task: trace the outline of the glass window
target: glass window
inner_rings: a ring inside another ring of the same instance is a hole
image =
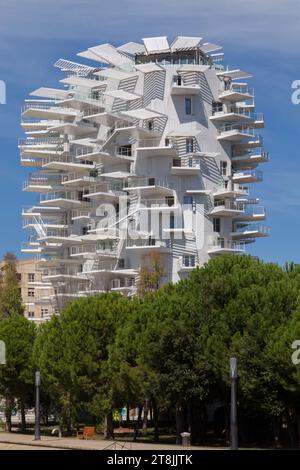
[[[183,204],[185,204],[192,205],[193,203],[193,196],[184,196],[183,200]]]
[[[34,282],[35,280],[35,274],[33,273],[28,273],[28,282]]]
[[[191,115],[192,113],[192,99],[190,97],[186,97],[185,100],[185,114],[187,115]]]
[[[29,288],[28,291],[28,297],[34,297],[35,296],[35,292],[34,288]]]
[[[194,149],[194,139],[192,138],[187,138],[186,141],[186,151],[187,155],[189,153],[193,153]]]
[[[227,161],[221,161],[220,164],[220,172],[222,176],[226,176],[227,174]]]
[[[220,218],[213,218],[213,231],[219,233],[221,230],[221,222]]]

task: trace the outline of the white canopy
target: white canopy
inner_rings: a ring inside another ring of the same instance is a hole
[[[31,92],[30,95],[33,96],[50,98],[59,99],[63,99],[67,98],[70,93],[73,91],[69,90],[58,89],[43,87],[41,87]]]
[[[148,54],[159,52],[165,52],[170,51],[168,40],[166,36],[162,36],[162,37],[143,38],[143,40],[146,50]]]
[[[59,81],[62,83],[72,85],[79,86],[87,88],[94,89],[98,88],[104,85],[104,82],[98,80],[94,80],[75,76],[70,76]]]
[[[115,79],[120,80],[125,80],[133,77],[135,75],[133,74],[127,73],[123,71],[119,70],[115,68],[107,68],[100,71],[94,73],[94,75],[96,75],[102,77]]]
[[[126,101],[133,101],[141,98],[141,96],[136,94],[134,94],[120,89],[118,90],[112,90],[104,92],[103,94],[108,96]]]
[[[86,57],[91,53],[95,56],[94,60],[98,60],[100,62],[108,63],[112,65],[118,66],[128,63],[126,64],[132,63],[132,59],[127,56],[110,44],[108,43],[88,48],[88,50],[78,54],[79,56]]]
[[[122,114],[126,114],[125,115],[133,118],[134,119],[141,119],[143,120],[157,118],[161,117],[165,117],[165,115],[156,112],[145,108],[139,108],[141,109],[137,109],[128,111],[123,111]]]
[[[234,79],[249,78],[253,76],[247,72],[241,71],[240,69],[236,69],[234,70],[226,70],[218,72],[217,71],[217,76],[230,77],[228,78]]]
[[[136,69],[144,73],[150,73],[158,71],[164,71],[164,69],[157,64],[153,63],[147,63],[145,64],[140,64],[135,66]]]
[[[132,42],[128,42],[128,43],[121,45],[116,49],[122,52],[128,53],[133,55],[134,54],[144,53],[145,52],[145,48],[144,45],[138,43]]]
[[[199,45],[202,39],[201,37],[191,37],[181,36],[177,36],[177,38],[175,39],[171,45],[171,50],[174,51],[181,49],[194,48]]]

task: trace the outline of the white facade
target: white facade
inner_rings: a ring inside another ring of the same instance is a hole
[[[78,296],[101,291],[116,290],[131,296],[135,291],[140,267],[149,264],[149,258],[153,252],[159,253],[166,275],[163,280],[175,282],[186,276],[191,269],[222,253],[244,253],[246,244],[268,235],[268,228],[261,223],[267,216],[258,199],[249,196],[249,185],[262,181],[262,172],[257,170],[258,165],[268,161],[268,154],[263,149],[259,130],[265,126],[263,116],[254,112],[254,94],[245,81],[251,75],[240,70],[230,70],[220,64],[224,54],[217,52],[221,46],[203,42],[201,38],[178,37],[171,45],[166,37],[144,39],[142,44],[128,43],[117,48],[107,44],[91,48],[77,55],[90,60],[93,65],[88,66],[61,59],[55,64],[64,74],[59,89],[41,88],[32,92],[22,112],[22,126],[27,136],[19,144],[22,165],[36,167],[24,186],[24,190],[38,192],[41,197],[37,205],[23,209],[24,227],[30,229],[30,236],[23,248],[23,252],[36,253],[46,282],[51,281],[55,289],[55,302],[65,302]]]

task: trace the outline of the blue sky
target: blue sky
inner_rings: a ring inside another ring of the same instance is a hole
[[[118,45],[131,40],[138,41],[143,37],[166,35],[170,38],[180,35],[202,36],[205,40],[224,45],[225,64],[251,72],[254,77],[248,81],[255,89],[256,110],[265,114],[266,128],[263,132],[264,146],[270,153],[272,163],[260,166],[264,173],[264,182],[253,186],[252,195],[260,197],[268,212],[268,224],[271,228],[271,238],[257,241],[251,248],[251,253],[269,261],[280,262],[291,261],[300,262],[299,236],[300,228],[299,210],[300,206],[300,158],[298,146],[300,135],[300,106],[291,104],[291,83],[300,78],[300,2],[296,0],[180,0],[0,0],[0,79],[7,83],[7,105],[0,105],[0,139],[1,179],[0,190],[1,212],[0,235],[0,257],[6,250],[14,251],[19,257],[21,241],[26,240],[26,232],[21,229],[21,207],[35,202],[36,196],[22,193],[22,182],[29,171],[20,167],[17,140],[22,134],[19,123],[21,106],[30,91],[42,85],[56,86],[61,74],[51,66],[60,57],[78,61],[76,53],[92,46],[106,42]]]

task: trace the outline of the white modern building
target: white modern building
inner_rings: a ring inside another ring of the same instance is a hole
[[[184,277],[196,266],[201,265],[211,258],[226,253],[244,253],[248,244],[268,235],[269,229],[263,223],[267,214],[258,199],[250,195],[250,185],[262,181],[262,172],[257,169],[259,164],[268,162],[268,153],[263,149],[260,131],[264,126],[264,115],[255,113],[254,93],[245,80],[251,77],[249,73],[224,66],[222,48],[215,44],[205,42],[199,37],[178,37],[171,43],[166,37],[144,38],[141,43],[130,42],[119,47],[103,44],[77,54],[89,65],[60,59],[54,64],[64,73],[58,88],[42,87],[32,92],[22,111],[22,127],[26,136],[19,142],[21,165],[35,168],[24,185],[24,191],[37,192],[40,198],[34,206],[23,208],[24,228],[29,229],[29,237],[22,250],[38,257],[44,280],[53,284],[55,301],[62,304],[73,298],[103,291],[116,290],[128,295],[134,294],[141,266],[148,266],[153,253],[159,253],[165,273],[162,283],[171,280],[175,282]]]

